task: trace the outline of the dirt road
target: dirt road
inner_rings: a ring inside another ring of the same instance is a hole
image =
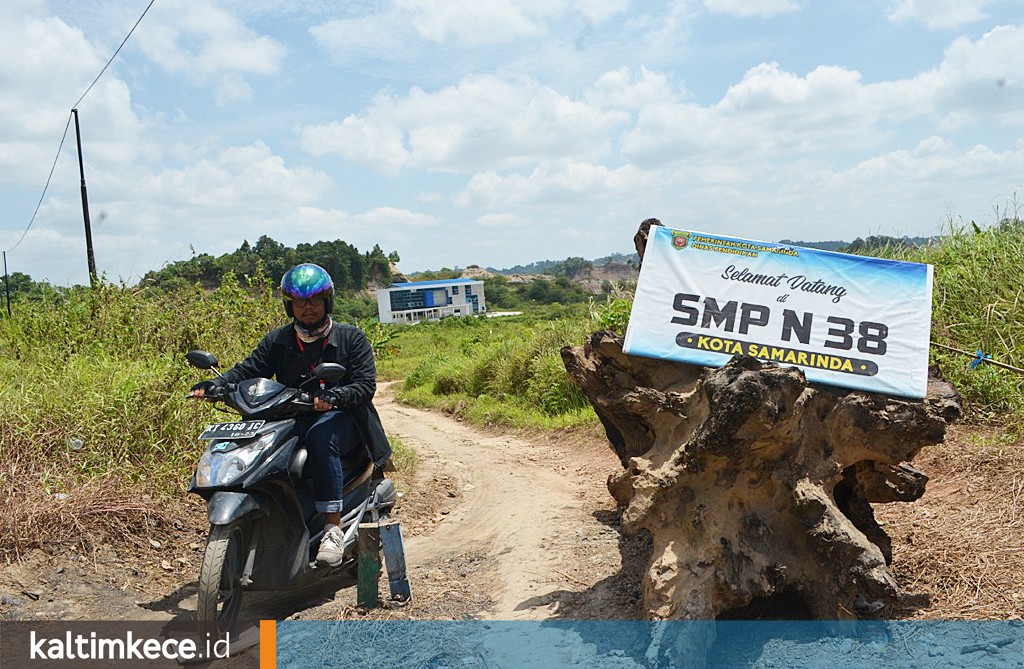
[[[418,619],[636,618],[639,593],[635,571],[641,560],[627,557],[628,569],[622,570],[622,552],[631,555],[643,547],[620,541],[614,504],[603,483],[618,463],[596,433],[569,443],[486,434],[446,416],[395,404],[388,384],[383,384],[375,401],[386,430],[420,455],[416,478],[399,482],[402,495],[396,515],[402,524],[413,600],[399,609],[366,613],[356,612],[354,582],[335,579],[289,595],[253,593],[246,596],[246,609],[262,618],[343,619],[361,614]],[[154,619],[191,618],[195,608],[195,582],[207,527],[203,505],[193,504],[174,527],[154,530],[154,537],[133,545],[112,541],[88,556],[65,550],[48,553],[38,551],[0,575],[0,616],[11,619]],[[381,579],[382,594],[387,594],[387,579]]]
[[[379,406],[386,429],[420,454],[418,475],[397,514],[404,519],[410,576],[419,603],[408,613],[444,617],[469,616],[496,619],[529,619],[559,617],[616,618],[636,616],[636,598],[624,592],[616,508],[603,483],[618,463],[607,446],[595,440],[572,444],[540,441],[508,436],[489,436],[444,416],[384,401]]]

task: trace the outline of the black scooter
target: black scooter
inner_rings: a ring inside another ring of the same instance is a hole
[[[209,425],[198,438],[208,443],[187,490],[207,500],[210,530],[199,576],[197,618],[201,630],[221,634],[237,623],[244,591],[279,591],[302,587],[317,578],[342,571],[356,575],[359,523],[375,523],[387,517],[398,497],[393,483],[374,465],[365,447],[343,461],[344,480],[342,529],[345,549],[342,564],[332,568],[317,566],[314,561],[323,532],[323,517],[315,510],[311,471],[295,418],[314,413],[312,394],[304,389],[307,384],[341,380],[347,370],[337,363],[322,363],[313,370],[313,377],[299,388],[288,387],[270,379],[258,378],[221,386],[206,398],[222,403],[239,414],[242,420]],[[189,351],[186,356],[193,366],[219,374],[217,357],[204,351]]]

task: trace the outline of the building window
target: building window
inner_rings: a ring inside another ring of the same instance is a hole
[[[390,302],[392,312],[399,311],[404,311],[412,309],[422,309],[425,305],[424,292],[407,290],[399,290],[390,292]]]
[[[459,293],[459,287],[458,285],[454,285],[453,287],[452,285],[452,294],[454,295],[458,295]]]

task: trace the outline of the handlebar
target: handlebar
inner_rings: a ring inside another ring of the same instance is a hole
[[[224,401],[227,397],[237,389],[237,384],[233,383],[217,384],[212,387],[202,396],[195,396],[190,393],[185,396],[198,400],[204,400],[212,402]],[[315,396],[315,394],[307,391],[300,391],[296,396],[292,398],[291,403],[299,406],[313,408]],[[331,407],[337,410],[337,398],[331,397]]]
[[[230,393],[234,392],[237,387],[236,383],[226,383],[226,384],[214,386],[211,390],[212,392],[207,393],[207,396],[213,401],[221,400]]]
[[[190,392],[185,396],[188,398],[193,398],[198,400],[217,401],[223,400],[225,396],[233,392],[238,386],[233,383],[213,385],[202,396],[195,396]]]

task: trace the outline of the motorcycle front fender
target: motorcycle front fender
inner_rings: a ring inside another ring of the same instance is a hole
[[[269,515],[269,503],[263,496],[257,493],[245,493],[226,491],[217,491],[212,494],[208,501],[208,518],[211,525],[224,525],[239,519],[253,512],[258,512],[262,515]]]

